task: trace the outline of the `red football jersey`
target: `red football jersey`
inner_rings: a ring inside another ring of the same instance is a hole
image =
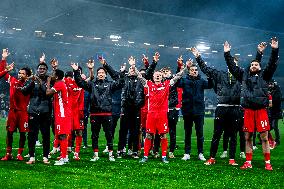
[[[70,117],[70,110],[71,108],[69,107],[70,105],[68,101],[68,92],[65,84],[64,81],[56,81],[52,89],[56,91],[56,92],[54,95],[53,106],[54,104],[54,115],[60,117]]]
[[[19,88],[24,86],[24,84],[25,82],[19,80],[14,77],[13,77],[7,73],[8,72],[3,71],[6,65],[6,60],[2,60],[0,64],[1,77],[2,76],[4,76],[5,80],[9,83],[10,87],[10,109],[25,111],[27,111],[28,103],[29,105],[30,95],[24,96],[20,89]]]
[[[147,81],[147,85],[146,89],[148,90],[149,99],[148,97],[148,110],[149,112],[164,111],[168,111],[168,99],[170,90],[170,80],[167,80],[157,85],[151,81]]]
[[[72,110],[78,110],[79,107],[79,110],[82,105],[82,98],[84,99],[84,93],[82,96],[83,91],[82,88],[79,88],[76,83],[74,79],[70,78],[65,78],[64,81],[66,85],[68,92],[69,97],[69,101],[72,105]],[[84,101],[83,102],[83,109],[84,107]]]

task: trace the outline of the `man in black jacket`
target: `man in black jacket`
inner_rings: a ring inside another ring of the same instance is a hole
[[[244,109],[244,127],[246,142],[246,161],[240,169],[245,169],[252,168],[251,159],[252,161],[252,139],[253,133],[255,129],[260,133],[262,144],[263,152],[265,160],[265,170],[273,170],[270,161],[270,150],[268,140],[268,132],[270,128],[267,111],[267,108],[269,104],[268,93],[268,86],[267,82],[271,80],[274,73],[277,67],[278,55],[279,48],[278,47],[278,40],[275,38],[271,38],[271,45],[272,50],[268,65],[264,70],[261,69],[261,65],[260,61],[256,60],[252,60],[249,67],[247,69],[243,69],[235,65],[233,58],[230,54],[231,47],[227,40],[224,44],[224,55],[225,59],[230,71],[237,80],[242,83],[240,104]]]
[[[111,66],[106,63],[105,59],[100,58],[100,63],[104,66],[97,69],[97,79],[94,81],[83,81],[78,70],[78,67],[75,63],[71,64],[72,68],[73,68],[75,80],[78,86],[82,88],[90,93],[91,102],[90,107],[90,116],[92,135],[92,144],[94,155],[91,161],[95,161],[99,160],[98,151],[98,143],[99,133],[102,125],[106,137],[107,144],[109,151],[109,161],[115,161],[113,154],[113,148],[112,123],[112,99],[111,97],[114,91],[121,87],[123,83],[123,77],[118,80],[114,82],[106,80],[106,75],[108,71],[112,77],[113,75]]]
[[[185,153],[182,159],[186,161],[190,159],[191,147],[191,138],[192,132],[193,122],[195,123],[195,127],[197,139],[198,157],[199,160],[206,161],[203,154],[203,145],[204,139],[203,135],[204,115],[205,106],[204,101],[204,89],[210,89],[213,87],[213,83],[211,79],[206,80],[202,79],[198,73],[197,65],[193,64],[189,68],[189,74],[185,77],[181,78],[177,85],[178,87],[183,89],[182,100],[182,112],[184,121],[185,139]]]
[[[204,165],[210,165],[215,164],[215,157],[217,152],[220,139],[224,130],[230,139],[229,164],[232,165],[239,165],[235,162],[236,144],[236,136],[238,129],[242,128],[243,122],[243,113],[240,106],[240,102],[241,84],[234,78],[232,76],[230,72],[222,71],[212,68],[206,65],[204,61],[203,61],[199,52],[196,48],[191,48],[191,51],[196,58],[196,60],[202,72],[209,77],[213,79],[215,87],[214,88],[217,95],[217,107],[215,111],[214,128],[214,132],[211,143],[210,154],[210,159]],[[262,53],[266,46],[263,42],[258,47],[257,59],[261,60]],[[236,66],[237,64],[236,60],[235,62]]]
[[[140,110],[144,103],[144,88],[140,81],[138,80],[137,76],[133,67],[129,67],[128,75],[124,78],[124,85],[122,89],[121,98],[121,110],[122,110],[119,135],[118,152],[118,157],[122,157],[123,149],[126,145],[126,138],[129,131],[128,144],[132,144],[132,149],[129,148],[129,151],[133,150],[132,157],[134,158],[138,158],[139,137],[140,121]]]
[[[281,105],[282,95],[280,87],[275,80],[272,79],[269,83],[269,91],[272,97],[272,107],[269,108],[269,118],[271,129],[272,130],[274,130],[275,134],[275,141],[276,145],[280,145],[280,137],[278,125],[278,120],[283,118],[282,115],[282,110]],[[274,142],[273,145],[270,147],[274,148],[275,146]]]
[[[49,152],[50,148],[50,135],[51,113],[51,97],[46,95],[46,84],[48,76],[47,73],[48,67],[45,61],[45,54],[40,58],[40,62],[37,67],[37,74],[33,78],[28,80],[25,84],[25,86],[21,89],[24,95],[30,95],[30,100],[28,108],[29,118],[29,125],[30,131],[28,134],[28,140],[29,154],[30,158],[27,164],[31,164],[35,163],[35,147],[37,136],[40,130],[42,135],[43,149],[43,161],[45,164],[49,164],[48,157]]]

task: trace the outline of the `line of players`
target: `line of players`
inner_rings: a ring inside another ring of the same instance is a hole
[[[7,73],[13,69],[14,64],[9,65],[5,62],[9,54],[8,50],[4,48],[0,68],[0,76],[5,78],[10,83],[10,108],[7,123],[7,145],[6,154],[1,160],[12,160],[12,151],[13,133],[18,126],[20,133],[20,140],[17,160],[23,160],[22,154],[26,138],[25,132],[29,132],[28,137],[30,158],[27,164],[35,164],[35,152],[36,130],[40,129],[43,136],[43,162],[49,165],[48,155],[50,139],[49,126],[51,119],[51,110],[53,109],[55,139],[53,152],[59,145],[61,154],[55,165],[62,165],[69,161],[66,148],[72,144],[72,134],[74,132],[76,144],[74,156],[74,160],[80,160],[79,154],[82,141],[82,132],[84,128],[84,90],[90,94],[90,117],[92,132],[92,146],[94,153],[91,161],[99,161],[98,146],[98,139],[101,126],[103,127],[107,141],[107,146],[110,161],[115,161],[113,153],[113,142],[114,130],[112,116],[112,106],[111,97],[116,90],[122,89],[121,98],[122,102],[121,127],[119,133],[118,158],[123,156],[128,131],[130,131],[129,139],[132,144],[133,158],[139,158],[138,153],[141,148],[139,139],[141,123],[146,130],[146,135],[144,145],[144,156],[140,162],[147,162],[149,152],[153,145],[153,138],[160,139],[162,154],[162,162],[169,163],[166,157],[168,145],[166,135],[170,128],[170,136],[171,140],[169,157],[174,159],[175,137],[175,129],[177,122],[177,87],[183,88],[183,111],[185,123],[185,154],[183,160],[190,159],[191,140],[188,145],[188,137],[191,138],[192,128],[192,122],[195,122],[198,148],[198,159],[205,161],[203,154],[203,122],[204,116],[185,114],[187,101],[193,100],[185,92],[193,85],[181,79],[187,69],[190,77],[198,76],[197,66],[189,59],[184,67],[181,56],[178,60],[178,72],[173,77],[169,68],[164,68],[160,71],[154,71],[160,56],[157,52],[153,57],[153,62],[149,67],[148,58],[144,56],[143,61],[147,68],[138,71],[135,65],[135,60],[132,56],[128,60],[130,67],[126,75],[126,65],[122,66],[120,72],[115,71],[101,56],[100,61],[102,66],[97,69],[97,78],[94,80],[94,63],[91,59],[87,64],[90,76],[87,80],[76,63],[72,63],[73,72],[67,72],[64,79],[64,72],[58,69],[58,61],[54,59],[50,60],[53,71],[51,78],[46,75],[48,67],[45,63],[45,56],[41,57],[37,70],[37,74],[33,75],[28,68],[19,69],[18,80]],[[247,144],[246,151],[247,160],[242,168],[252,168],[251,163],[250,134],[256,126],[261,135],[265,151],[266,169],[272,170],[270,163],[270,153],[267,149],[267,135],[266,131],[270,129],[267,116],[266,109],[260,106],[260,110],[265,109],[259,118],[261,123],[262,130],[245,116],[245,123]],[[203,72],[211,78],[199,85],[203,87],[199,90],[204,94],[204,89],[213,87],[215,82],[218,97],[218,80],[216,75],[205,69],[196,47],[191,50]],[[249,77],[231,65],[231,59],[228,54],[230,47],[226,41],[224,45],[225,58],[231,73],[238,79],[239,83],[248,82],[243,77]],[[271,78],[276,68],[276,63],[278,59],[278,40],[274,37],[270,43],[274,53],[270,61],[269,75],[264,79],[268,82]],[[211,150],[211,157],[205,164],[210,165],[215,163],[215,155],[217,151],[220,131],[214,129]],[[221,133],[229,127],[221,125],[225,123],[218,123],[219,117],[215,117],[215,127],[220,126]],[[239,104],[233,104],[219,103],[218,105],[226,108],[239,107]],[[245,115],[251,110],[254,114],[257,102],[252,106],[245,107]],[[260,60],[256,59],[252,63],[251,68],[260,67]],[[260,74],[260,69],[250,71],[250,75]],[[234,131],[229,137],[235,141],[235,127],[230,129]],[[108,81],[105,76],[108,72],[114,81]],[[265,42],[261,44],[261,56],[266,46]],[[234,159],[230,159],[229,165],[237,165]],[[236,144],[233,143],[230,149],[234,154]],[[260,89],[266,92],[264,84]],[[250,103],[246,98],[245,103]],[[45,124],[39,124],[46,120]],[[259,103],[262,105],[265,100]],[[53,100],[49,97],[53,95]],[[34,104],[31,99],[35,99]],[[36,105],[37,101],[41,105]]]

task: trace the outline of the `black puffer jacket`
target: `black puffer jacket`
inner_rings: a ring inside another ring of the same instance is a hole
[[[101,80],[97,79],[94,81],[89,81],[87,82],[83,80],[82,79],[78,70],[74,70],[74,75],[77,85],[90,93],[91,102],[90,107],[90,113],[111,113],[112,111],[112,94],[113,94],[115,90],[117,90],[123,86],[123,77],[122,77],[115,81],[108,81],[107,79]],[[109,65],[105,65],[104,67],[111,76],[113,75],[112,70],[112,69]]]
[[[271,87],[269,87],[269,91],[272,97],[272,106],[273,107],[269,108],[269,114],[271,118],[276,119],[281,119],[283,118],[282,113],[281,103],[282,97],[281,89],[277,83],[273,83],[275,84]]]
[[[33,114],[47,113],[51,113],[52,102],[51,101],[51,96],[46,95],[46,83],[48,76],[45,76],[42,80],[42,84],[40,84],[37,80],[33,81],[34,80],[29,79],[21,89],[22,93],[25,95],[30,95],[30,100],[28,108],[28,113]]]
[[[235,65],[233,61],[233,57],[231,56],[229,52],[224,53],[225,59],[231,73],[235,76],[238,81],[242,83],[241,94],[241,98],[240,102],[242,107],[252,109],[262,109],[268,107],[268,83],[267,83],[272,77],[277,67],[278,55],[278,49],[272,49],[271,58],[270,56],[269,62],[265,69],[260,71],[256,73],[251,73],[249,69],[249,67],[245,70]]]
[[[145,99],[144,94],[144,88],[140,81],[136,78],[138,77],[133,75],[131,76],[127,76],[125,77],[124,86],[122,90],[121,97],[121,105],[123,109],[127,108],[128,107],[136,107],[137,109],[141,108],[144,104],[145,101],[143,100]]]
[[[217,95],[217,103],[219,104],[238,105],[240,104],[240,100],[241,84],[233,77],[231,78],[228,72],[222,71],[221,71],[208,67],[202,59],[200,55],[199,57],[195,58],[202,72],[208,76],[206,77],[209,77],[213,79],[214,83],[214,89]]]
[[[169,99],[169,109],[171,109],[175,108],[178,103],[178,96],[177,87],[177,83],[175,84],[174,85],[170,87],[170,91],[168,101]],[[168,78],[165,78],[165,80],[170,80],[174,77],[172,76]]]

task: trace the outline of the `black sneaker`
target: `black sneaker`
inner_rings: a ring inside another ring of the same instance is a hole
[[[133,158],[135,159],[139,159],[139,157],[137,153],[138,152],[134,152],[132,155]]]

